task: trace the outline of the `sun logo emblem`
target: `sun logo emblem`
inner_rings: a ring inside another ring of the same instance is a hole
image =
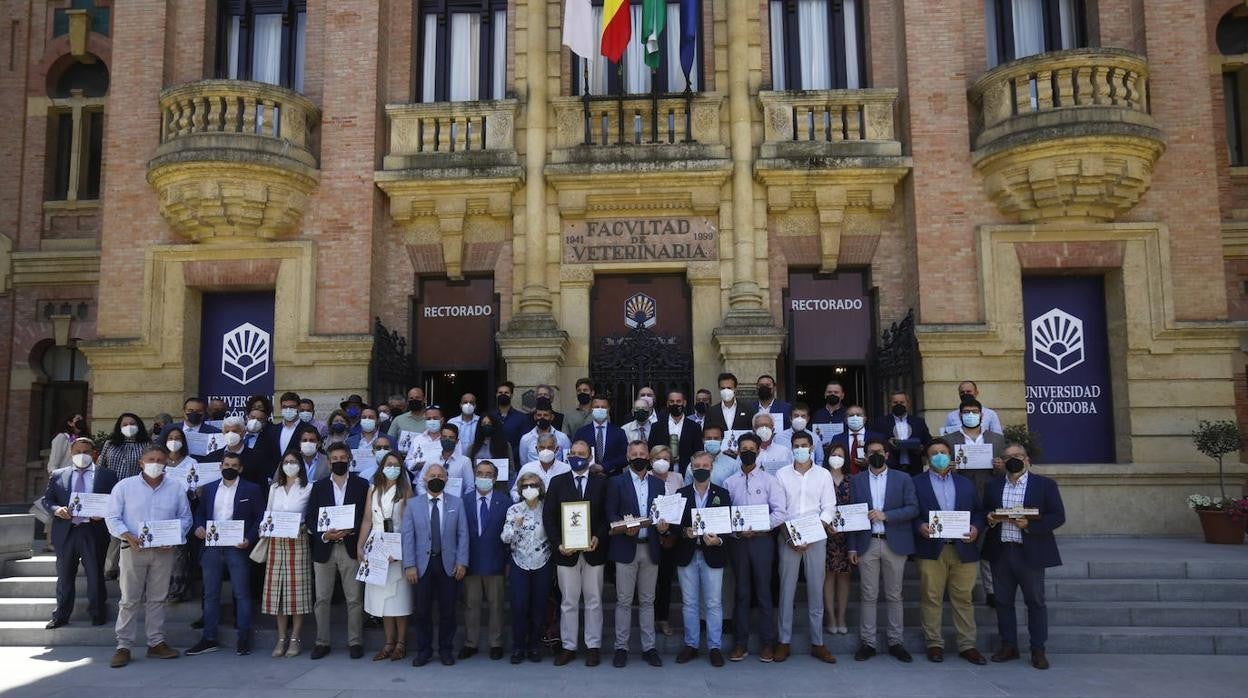
[[[266,374],[269,369],[270,347],[270,334],[250,323],[245,323],[224,334],[222,341],[222,373],[242,385],[246,385]]]
[[[650,328],[656,324],[657,318],[657,303],[654,298],[642,293],[637,293],[625,300],[625,325],[631,329]]]
[[[1035,363],[1048,369],[1056,374],[1060,375],[1084,362],[1084,347],[1083,324],[1080,319],[1059,309],[1055,308],[1031,321],[1032,359]]]

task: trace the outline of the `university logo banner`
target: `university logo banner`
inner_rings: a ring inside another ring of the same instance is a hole
[[[272,395],[274,390],[274,366],[273,362],[274,296],[272,292],[204,294],[202,305],[201,343],[199,393],[206,399],[219,398],[225,401],[230,415],[244,414],[246,397],[255,394]]]

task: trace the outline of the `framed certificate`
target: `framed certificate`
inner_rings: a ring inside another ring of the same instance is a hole
[[[561,522],[562,544],[567,551],[586,551],[590,548],[592,537],[590,530],[590,501],[585,501],[561,502]]]

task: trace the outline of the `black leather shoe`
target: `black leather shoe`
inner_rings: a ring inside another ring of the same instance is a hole
[[[853,658],[857,661],[865,661],[876,655],[876,648],[864,644],[859,647]]]
[[[314,646],[310,654],[311,660],[318,660],[324,657],[330,653],[330,646],[318,644]]]
[[[587,657],[585,665],[588,667],[595,667],[600,665],[601,661],[601,654],[599,648],[590,648],[587,653]]]
[[[236,655],[241,656],[246,656],[251,654],[251,644],[249,640],[240,640],[236,646]]]
[[[450,653],[446,653],[448,654],[441,655],[440,659],[441,663],[445,666],[453,666],[456,660]]]
[[[362,657],[364,653],[362,645],[349,645],[349,654],[350,658],[354,659],[358,659]]]
[[[889,645],[888,653],[895,658],[904,663],[909,663],[913,661],[911,654],[900,644]]]
[[[460,660],[465,660],[475,655],[478,651],[476,647],[465,646],[464,646],[459,650],[457,658]]]
[[[712,649],[709,653],[709,658],[710,662],[713,667],[723,667],[725,663],[725,659],[720,649]]]
[[[96,627],[105,625],[108,622],[106,618],[102,617],[92,618],[91,625]]]
[[[45,625],[45,629],[49,630],[53,630],[64,626],[69,623],[65,620],[54,618]]]
[[[517,651],[513,653],[510,659],[510,663],[513,665],[517,665],[523,663],[525,659],[525,653]]]
[[[413,658],[412,663],[412,667],[422,667],[426,665],[431,661],[431,657],[418,654],[418,655]]]
[[[504,655],[504,647],[491,647],[489,654],[491,660],[500,660]]]
[[[676,658],[676,664],[682,664],[686,663],[697,657],[698,653],[697,649],[687,645],[681,649]]]
[[[617,649],[614,654],[613,661],[613,666],[617,668],[622,668],[628,665],[628,651],[621,649]]]
[[[642,655],[643,659],[652,667],[661,667],[663,664],[662,660],[655,649],[646,650]]]
[[[527,658],[529,662],[536,663],[540,663],[542,660],[542,651],[539,649],[533,649],[528,652]]]

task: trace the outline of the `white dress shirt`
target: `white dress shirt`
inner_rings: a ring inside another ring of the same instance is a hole
[[[648,442],[648,439],[653,429],[653,425],[648,422],[643,425],[638,423],[633,419],[621,426],[629,443],[639,440]]]
[[[511,490],[511,495],[513,502],[519,502],[521,498],[517,486],[521,476],[527,473],[535,473],[542,481],[544,490],[548,491],[552,479],[560,474],[571,472],[570,465],[566,462],[559,460],[552,462],[549,469],[545,468],[540,461],[534,460],[525,464],[516,474]]]
[[[347,484],[349,481],[349,475],[343,479],[342,485],[340,486],[336,478],[331,475],[330,479],[333,491],[335,503],[336,506],[341,506],[344,504]]]
[[[735,401],[731,406],[726,403],[721,403],[721,411],[724,421],[724,430],[733,430],[735,421],[736,411],[736,404]]]
[[[475,414],[470,418],[466,418],[461,414],[448,420],[448,424],[454,424],[458,429],[458,452],[463,455],[467,456],[472,443],[475,437],[476,428],[480,421],[480,417]]]
[[[793,456],[790,447],[777,443],[773,440],[771,444],[760,448],[757,460],[758,467],[771,473],[775,473],[784,467],[793,464]]]
[[[288,426],[283,422],[279,439],[279,443],[280,453],[286,453],[288,449],[291,440],[294,435],[299,424],[299,421],[292,425]]]
[[[878,473],[868,471],[869,483],[871,495],[871,509],[876,511],[883,512],[886,493],[886,489],[888,472],[888,468],[884,468],[882,472]],[[885,524],[881,521],[876,521],[872,523],[871,532],[880,534],[885,533]]]
[[[305,512],[312,490],[312,484],[300,485],[296,479],[289,489],[275,483],[270,488],[267,510],[282,512]]]
[[[234,501],[237,491],[238,477],[232,483],[222,479],[215,495],[213,512],[214,514],[214,520],[229,520],[233,518]]]
[[[812,455],[816,465],[822,465],[824,458],[824,445],[822,440],[814,429],[812,425],[808,425],[808,429],[804,431],[810,435],[812,442]],[[772,442],[791,448],[791,441],[794,430],[790,428],[776,433]]]
[[[849,458],[855,460],[865,460],[865,450],[867,443],[867,433],[865,427],[861,430],[857,431],[851,431],[846,426],[845,437],[845,442],[848,449],[854,445],[854,438],[857,437],[858,441],[858,448],[856,454],[849,454]]]
[[[780,469],[776,476],[786,492],[788,515],[793,518],[817,512],[822,522],[829,523],[834,519],[836,504],[836,496],[834,484],[830,472],[812,463],[805,472],[799,472],[795,465],[786,466]]]
[[[534,428],[521,437],[518,456],[521,462],[526,463],[537,459],[537,444],[539,436],[538,427]],[[556,440],[555,458],[560,461],[566,460],[565,453],[571,447],[570,439],[562,432],[557,430],[552,427],[548,435],[553,435]]]
[[[409,470],[415,470],[418,463],[428,463],[440,458],[442,451],[440,432],[435,432],[433,436],[426,432],[422,432],[411,439],[405,462]]]

